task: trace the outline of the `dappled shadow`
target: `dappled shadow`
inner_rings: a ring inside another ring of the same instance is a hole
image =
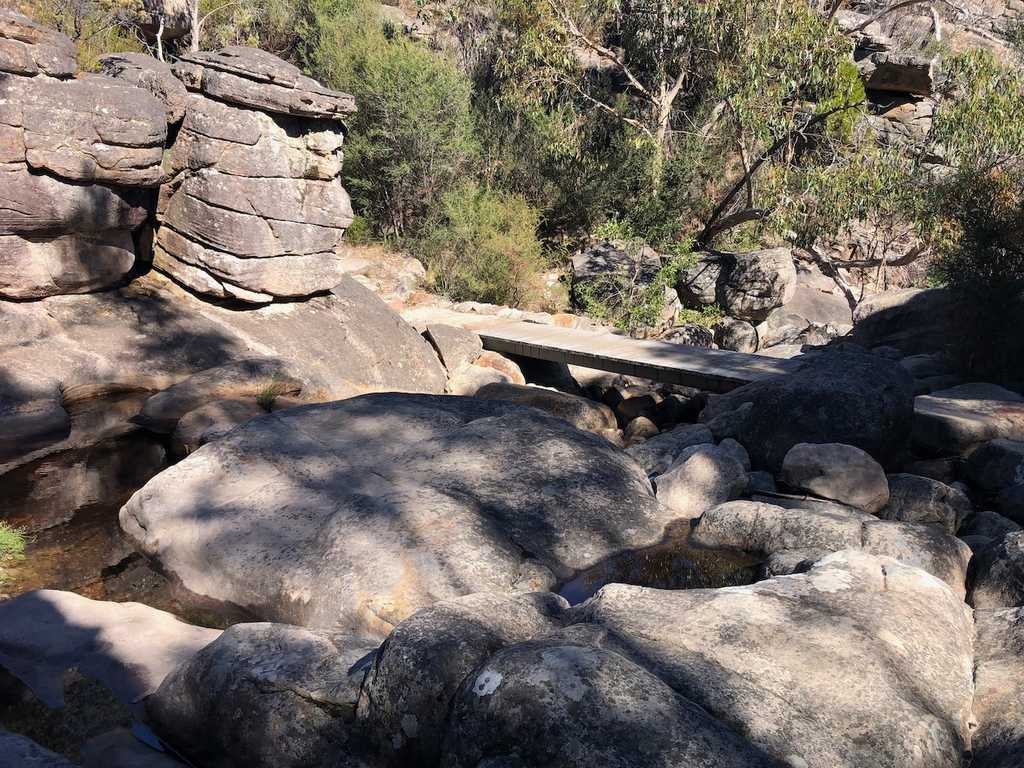
[[[615,554],[660,542],[671,514],[658,505],[641,470],[599,437],[575,430],[563,422],[522,406],[452,397],[382,394],[321,406],[304,406],[260,418],[200,450],[153,481],[127,505],[121,519],[132,537],[191,591],[241,606],[262,619],[314,626],[334,633],[385,636],[396,623],[422,606],[463,594],[549,589]]]

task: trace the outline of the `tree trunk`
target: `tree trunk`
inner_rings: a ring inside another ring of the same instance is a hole
[[[194,53],[200,50],[201,19],[200,14],[200,4],[199,0],[191,0],[190,4],[191,20],[191,33],[190,50]]]

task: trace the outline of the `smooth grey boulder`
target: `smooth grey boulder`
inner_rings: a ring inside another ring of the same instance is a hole
[[[74,764],[63,757],[45,749],[26,737],[5,731],[0,730],[0,768],[77,768]],[[6,42],[0,38],[0,52],[3,51],[2,43]],[[0,24],[4,17],[0,16]]]
[[[844,443],[866,451],[884,466],[898,459],[906,449],[913,416],[912,380],[906,372],[890,361],[848,349],[839,349],[814,355],[791,374],[766,379],[742,386],[725,395],[711,397],[701,417],[718,438],[734,437],[748,450],[755,468],[778,472],[789,449],[800,443]]]
[[[687,306],[702,306],[716,303],[732,318],[755,323],[763,321],[772,310],[783,305],[793,297],[797,284],[797,275],[791,252],[788,248],[775,248],[759,251],[736,253],[714,253],[702,254],[695,265],[680,272],[676,287],[680,300]]]
[[[536,410],[503,402],[465,398],[384,394],[286,410],[253,420],[216,442],[208,444],[146,485],[121,509],[121,525],[133,542],[194,595],[243,607],[259,618],[379,637],[416,610],[440,601],[483,590],[497,594],[548,589],[620,551],[654,545],[676,515],[657,503],[644,472],[605,440]]]
[[[135,265],[135,254],[131,233],[124,229],[94,234],[70,234],[49,238],[31,238],[18,235],[0,235],[0,297],[15,299],[37,299],[61,294],[86,293],[110,287],[124,281]]]
[[[898,349],[902,356],[946,351],[957,334],[958,297],[947,288],[909,289],[881,292],[859,303],[853,316],[854,326],[850,341],[870,349],[886,346]]]
[[[0,8],[0,72],[31,76],[39,74],[60,78],[73,76],[77,70],[76,46],[66,35],[45,27],[11,8]]]
[[[731,438],[726,438],[717,445],[719,449],[734,458],[749,472],[752,467],[749,454],[743,446],[735,440]]]
[[[792,550],[815,550],[824,553],[848,549],[861,550],[871,555],[891,557],[923,570],[946,582],[958,594],[963,595],[971,552],[965,543],[930,526],[882,521],[859,511],[834,505],[824,505],[816,509],[790,509],[758,501],[731,501],[706,511],[694,528],[691,539],[698,546],[741,551],[770,556]]]
[[[675,288],[678,296],[684,306],[698,308],[703,306],[715,304],[718,299],[718,284],[729,262],[727,256],[723,254],[708,253],[701,254],[696,264],[680,271]]]
[[[712,444],[714,440],[710,430],[704,425],[687,425],[680,426],[651,438],[640,444],[628,447],[625,452],[635,459],[648,475],[652,477],[663,474],[674,464],[685,449],[695,445]]]
[[[237,624],[172,672],[146,702],[146,711],[162,738],[199,765],[246,766],[364,768],[355,716],[359,690],[377,642],[350,638],[333,640],[299,627],[269,624]]]
[[[215,400],[188,412],[178,420],[171,439],[174,450],[180,456],[188,455],[207,443],[222,437],[237,427],[253,419],[266,414],[271,409],[262,407],[256,397]]]
[[[104,55],[99,60],[101,73],[105,75],[144,90],[164,104],[166,121],[168,125],[178,124],[184,118],[188,101],[188,93],[183,84],[173,74],[169,65],[147,54],[129,52]]]
[[[485,400],[498,400],[536,408],[568,422],[579,429],[600,434],[606,430],[613,430],[617,428],[615,416],[608,406],[582,397],[540,387],[523,386],[506,383],[492,383],[482,387],[475,393],[476,397]]]
[[[969,498],[961,490],[932,479],[910,474],[894,474],[888,476],[889,502],[876,513],[879,518],[904,522],[934,524],[949,535],[955,535],[963,521],[972,514],[973,508]]]
[[[745,353],[754,353],[758,350],[759,344],[758,333],[753,325],[745,321],[729,317],[725,317],[715,322],[712,328],[715,344],[721,349]]]
[[[966,474],[969,481],[980,490],[990,494],[997,494],[1011,486],[1024,483],[1024,441],[997,439],[983,444],[971,452],[966,465]]]
[[[972,765],[982,768],[1015,768],[1024,762],[1024,694],[1020,682],[1024,677],[1024,609],[1015,608],[1004,610],[980,610],[975,612],[975,678],[974,717],[977,723],[971,739]]]
[[[172,69],[188,88],[223,101],[268,112],[317,118],[342,119],[357,110],[352,96],[326,88],[311,78],[304,76],[298,68],[267,52],[255,48],[233,45],[216,51],[192,53],[182,56]]]
[[[271,397],[286,395],[295,395],[302,391],[303,383],[290,374],[287,368],[281,361],[274,359],[245,359],[201,371],[147,399],[140,412],[133,420],[151,431],[167,434],[172,433],[181,418],[188,413],[210,403],[229,398],[250,396],[255,399],[260,396]]]
[[[164,105],[144,90],[102,75],[86,75],[78,79],[63,81],[50,78],[28,78],[6,77],[0,84],[0,124],[20,129],[16,138],[23,143],[25,160],[31,169],[44,170],[71,181],[109,183],[121,186],[148,187],[158,185],[164,177],[161,165],[167,130]]]
[[[1011,519],[992,511],[981,511],[973,514],[965,520],[958,533],[962,538],[971,537],[978,539],[985,539],[989,543],[1001,541],[1007,534],[1023,530],[1021,526]]]
[[[746,320],[759,321],[775,308],[785,305],[792,297],[796,288],[797,276],[791,249],[786,248],[776,248],[760,251],[731,254],[730,267],[719,285],[718,296],[722,307],[730,316]]]
[[[853,446],[835,443],[821,444],[800,443],[792,447],[784,457],[780,479],[789,486],[874,514],[880,511],[889,502],[889,485],[884,469],[866,452]]]
[[[937,456],[960,456],[968,454],[972,448],[990,440],[1003,439],[1019,441],[1024,440],[1024,396],[993,384],[983,383],[970,383],[916,397],[914,403],[913,439],[915,447],[927,454]]]
[[[730,452],[714,445],[696,445],[684,449],[670,468],[664,473],[654,478],[658,500],[681,518],[696,518],[713,507],[739,497],[747,489],[748,481],[746,469]]]
[[[1024,606],[1024,532],[1015,531],[1007,534],[1001,540],[982,550],[972,559],[968,576],[968,602],[976,609],[994,609]]]
[[[498,652],[467,679],[457,695],[446,736],[442,764],[454,768],[478,768],[482,766],[614,766],[618,768],[674,768],[681,765],[696,768],[767,768],[775,763],[712,716],[636,663],[611,650],[584,645],[570,638],[519,644]]]
[[[645,440],[658,435],[660,432],[657,425],[650,419],[644,416],[637,416],[628,423],[623,431],[624,439],[628,442],[637,442]]]
[[[64,705],[64,673],[71,668],[105,685],[126,704],[135,705],[154,691],[172,670],[220,635],[220,631],[188,625],[168,613],[138,603],[116,603],[96,601],[68,592],[43,590],[24,594],[0,604],[0,664],[29,687],[38,698],[53,709]]]
[[[575,620],[594,624],[608,632],[608,646],[617,648],[784,765],[847,768],[888,765],[959,766],[968,743],[973,687],[971,612],[952,588],[925,572],[888,558],[849,550],[826,557],[804,574],[776,578],[749,586],[714,590],[667,591],[611,584],[571,613]]]
[[[436,323],[427,325],[424,335],[434,348],[446,369],[452,374],[464,365],[472,364],[480,355],[483,351],[483,345],[479,336],[475,333],[466,329],[454,326]]]
[[[496,652],[510,645],[543,637],[561,628],[561,615],[569,607],[565,600],[550,592],[514,596],[472,595],[422,609],[398,625],[389,636],[377,654],[362,690],[358,717],[372,735],[379,749],[395,763],[429,765],[437,763],[451,706],[459,687],[469,674]]]

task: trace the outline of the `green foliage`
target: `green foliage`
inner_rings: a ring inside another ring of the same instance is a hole
[[[500,192],[489,191],[474,184],[466,184],[447,193],[443,198],[443,218],[421,244],[430,279],[437,290],[455,300],[471,300],[515,306],[529,306],[539,299],[540,292],[540,274],[545,265],[540,242],[537,237],[539,214],[522,197]]]
[[[345,232],[345,241],[352,245],[365,245],[372,241],[373,237],[372,225],[365,217],[357,214]]]
[[[23,530],[13,526],[6,522],[0,520],[0,568],[5,565],[23,559],[27,543],[27,539]]]
[[[85,71],[96,71],[99,66],[99,58],[106,53],[137,52],[146,49],[135,26],[145,17],[143,0],[26,0],[19,4],[22,11],[40,23],[64,33],[77,44],[79,67]]]
[[[725,315],[717,304],[711,305],[706,305],[698,309],[688,308],[684,308],[677,314],[676,321],[676,325],[695,325],[710,328]]]
[[[305,0],[308,11],[300,25],[305,47],[300,53],[308,69],[317,77],[355,96],[359,111],[350,121],[351,137],[346,149],[345,181],[361,214],[384,236],[407,237],[424,235],[430,212],[470,169],[476,148],[470,106],[471,82],[451,61],[410,40],[388,34],[374,7],[362,0]]]
[[[640,272],[641,254],[647,245],[642,238],[635,237],[630,224],[612,220],[597,228],[601,236],[627,252],[639,267],[631,274],[611,273],[574,285],[574,302],[589,316],[632,333],[643,329],[659,327],[674,319],[665,317],[667,307],[666,298],[669,290],[675,287],[681,271],[693,265],[698,256],[690,252],[688,243],[679,243],[668,253],[663,256],[662,266],[652,278],[647,278]],[[708,311],[692,311],[692,318],[702,318],[701,324],[713,322],[710,318],[719,316],[716,308],[704,308]]]

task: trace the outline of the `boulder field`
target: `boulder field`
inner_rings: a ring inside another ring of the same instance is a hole
[[[412,258],[384,278],[348,252],[343,239],[353,213],[340,179],[346,118],[358,105],[267,52],[236,46],[185,55],[171,65],[134,53],[102,57],[100,74],[78,74],[72,41],[12,11],[0,10],[0,519],[30,533],[26,560],[1,564],[13,572],[0,601],[0,765],[96,768],[584,768],[1013,768],[1024,764],[1024,402],[1017,390],[961,380],[948,369],[950,293],[902,292],[850,306],[789,250],[700,254],[666,293],[667,314],[712,300],[730,314],[710,327],[672,327],[675,342],[800,357],[791,374],[759,380],[720,395],[489,351],[472,328],[494,316],[580,328],[586,319],[470,303],[401,314],[395,309],[425,274]],[[618,274],[657,275],[662,258],[601,242],[574,258],[575,285],[583,294]],[[930,64],[879,48],[861,59],[874,88],[932,90]],[[187,3],[146,3],[176,33]]]

